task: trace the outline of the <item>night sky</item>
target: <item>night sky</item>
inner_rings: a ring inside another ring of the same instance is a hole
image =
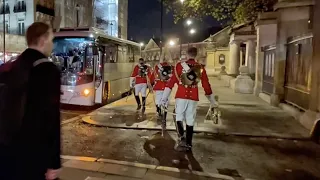
[[[160,37],[160,2],[157,0],[129,0],[128,15],[128,39],[133,38],[134,41],[147,43],[152,36]],[[178,35],[183,35],[182,39],[184,43],[185,42],[190,41],[190,42],[204,40],[205,37],[209,36],[208,28],[215,26],[214,31],[220,30],[220,25],[216,21],[211,18],[207,18],[203,21],[194,21],[193,26],[197,31],[197,36],[194,36],[191,40],[187,33],[190,28],[185,27],[185,21],[179,21],[176,25],[174,22],[172,13],[168,13],[164,12],[163,26],[164,30],[164,41],[167,39],[178,37]]]

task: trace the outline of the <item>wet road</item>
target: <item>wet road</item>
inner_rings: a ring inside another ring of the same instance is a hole
[[[62,105],[60,110],[61,116],[61,120],[62,122],[75,117],[82,115],[84,115],[94,110],[99,107],[88,107],[74,106],[66,105]]]
[[[62,154],[66,155],[85,156],[95,157],[119,160],[174,167],[210,172],[243,177],[248,178],[268,180],[281,179],[291,180],[306,179],[311,180],[316,179],[320,179],[320,146],[308,141],[298,141],[277,139],[255,138],[245,138],[221,136],[206,136],[202,134],[197,134],[194,139],[193,154],[176,153],[173,148],[176,136],[174,132],[170,132],[164,140],[157,131],[128,130],[122,129],[111,129],[84,124],[80,121],[76,121],[63,126],[62,130],[63,134],[63,150]]]

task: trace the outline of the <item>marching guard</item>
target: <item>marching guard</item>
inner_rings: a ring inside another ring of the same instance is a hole
[[[197,104],[199,100],[198,88],[198,84],[201,80],[202,87],[204,88],[205,94],[211,104],[211,107],[217,107],[218,103],[215,101],[206,71],[203,65],[194,60],[197,55],[197,49],[193,47],[188,49],[188,60],[177,63],[174,69],[173,74],[166,85],[162,98],[161,103],[164,107],[168,102],[168,98],[174,85],[177,83],[178,87],[175,98],[175,105],[176,125],[178,136],[178,142],[175,148],[178,151],[192,151],[192,142],[196,112]],[[184,136],[183,120],[186,120],[186,136]]]
[[[142,108],[143,113],[145,111],[146,97],[146,92],[148,85],[150,85],[149,79],[151,75],[151,71],[149,66],[145,64],[145,62],[143,58],[140,58],[139,60],[139,64],[137,64],[134,68],[134,69],[130,78],[130,88],[134,89],[134,93],[137,104],[137,110],[140,110]],[[142,106],[141,105],[140,96],[139,98],[139,93],[141,93],[142,101]]]
[[[170,64],[166,62],[164,62],[157,64],[155,67],[151,77],[151,81],[154,82],[153,90],[155,93],[155,99],[156,109],[159,117],[163,116],[166,117],[167,113],[168,112],[164,112],[162,115],[161,108],[161,101],[164,90],[166,86],[167,81],[169,80],[172,75],[172,72],[173,68]],[[167,108],[168,104],[168,102],[166,105]]]

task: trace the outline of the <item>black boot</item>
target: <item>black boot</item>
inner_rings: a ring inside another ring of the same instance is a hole
[[[146,108],[145,107],[146,101],[146,97],[142,97],[142,110],[144,113]]]
[[[138,106],[137,109],[138,110],[142,109],[141,108],[141,104],[139,96],[135,96],[136,101]]]
[[[183,123],[182,121],[176,121],[177,128],[178,138],[178,142],[175,148],[176,151],[185,151],[186,149],[186,140],[184,136],[184,132]]]
[[[184,131],[183,122],[181,121],[176,121],[178,134],[178,138],[180,138],[180,139],[184,137]]]
[[[166,120],[167,116],[167,112],[164,112],[163,116],[162,117],[162,128],[165,129],[166,129],[166,122],[167,118]]]
[[[156,105],[156,107],[158,115],[159,117],[161,115],[161,111],[160,106]]]
[[[166,130],[167,125],[166,127],[166,122],[167,112],[164,112],[164,113],[161,118],[161,125],[162,131],[162,135],[164,138],[164,134]]]
[[[192,143],[194,128],[193,126],[188,126],[187,124],[186,129],[186,141],[187,151],[191,151],[192,147]]]

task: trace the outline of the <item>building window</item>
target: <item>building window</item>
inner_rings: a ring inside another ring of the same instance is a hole
[[[7,0],[6,0],[4,4],[2,2],[0,7],[1,9],[0,10],[0,14],[10,14],[10,10],[9,5]]]
[[[18,24],[18,34],[23,35],[25,34],[25,25],[24,21],[19,21]]]
[[[26,5],[25,1],[19,1],[15,4],[13,12],[14,10],[15,13],[20,12],[26,12]]]

